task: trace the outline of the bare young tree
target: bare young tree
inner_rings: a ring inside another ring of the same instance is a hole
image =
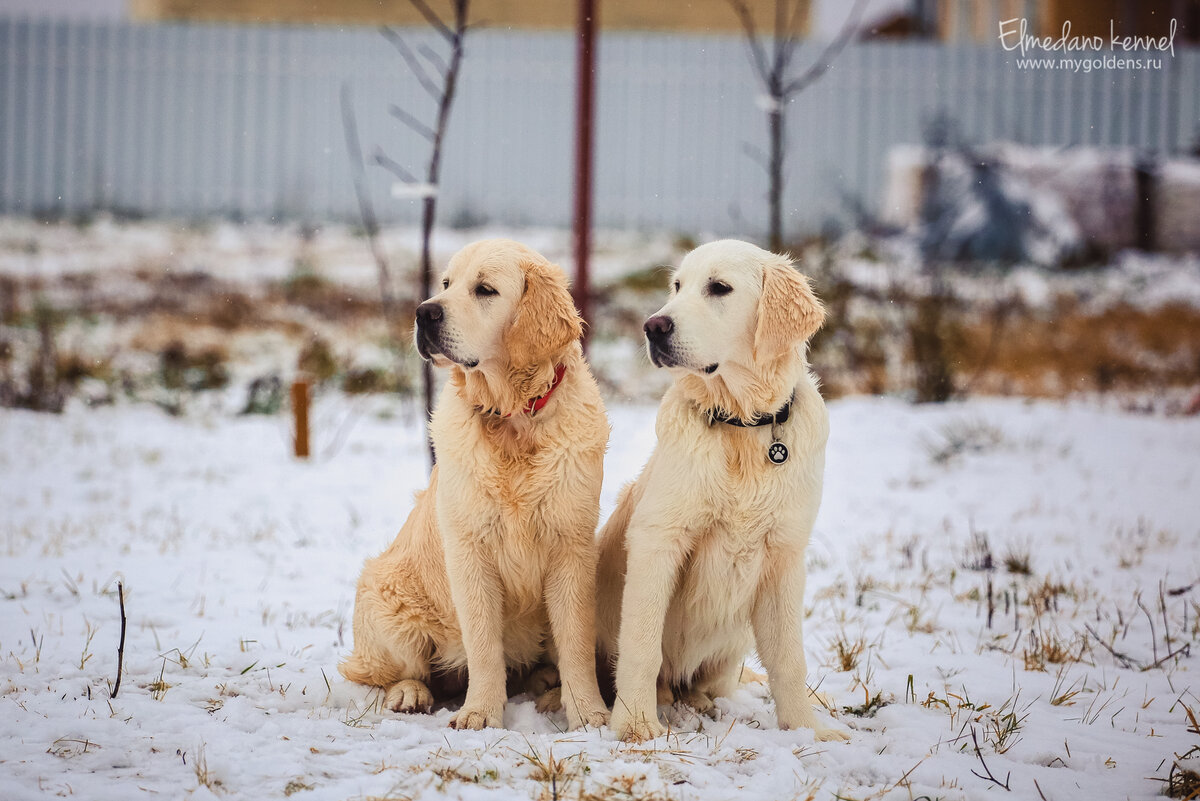
[[[746,152],[761,165],[768,174],[769,248],[777,252],[783,248],[782,204],[786,153],[784,125],[787,104],[825,74],[845,47],[858,31],[867,0],[855,0],[841,30],[807,69],[793,76],[793,59],[800,40],[801,16],[808,3],[804,0],[775,0],[773,31],[765,36],[761,34],[746,0],[728,0],[744,30],[754,70],[763,90],[763,105],[767,114],[768,134],[768,154],[747,144]]]
[[[469,0],[449,0],[454,19],[448,22],[424,0],[408,0],[448,46],[448,57],[426,44],[413,47],[398,30],[388,27],[381,28],[382,34],[397,50],[413,77],[434,102],[436,109],[432,125],[411,112],[392,103],[387,110],[393,117],[429,142],[430,150],[423,181],[377,146],[372,154],[371,162],[386,169],[401,182],[406,194],[422,199],[420,286],[418,301],[429,298],[432,288],[432,235],[436,220],[438,195],[444,144],[451,109],[455,98],[464,52],[464,41],[469,25]],[[390,274],[385,254],[378,243],[378,223],[364,180],[363,159],[348,88],[343,85],[342,106],[347,143],[361,215],[378,269],[382,304],[391,330],[398,330],[393,314]],[[432,366],[426,361],[421,369],[426,420],[432,412],[434,385]],[[436,458],[430,445],[431,462]]]

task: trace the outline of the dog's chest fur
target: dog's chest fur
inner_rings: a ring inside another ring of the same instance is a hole
[[[470,538],[484,560],[491,563],[503,583],[505,618],[543,614],[544,581],[555,537],[595,525],[594,518],[584,522],[570,518],[554,519],[554,514],[566,515],[562,495],[594,482],[598,488],[606,429],[592,418],[601,413],[588,408],[576,415],[559,415],[553,419],[511,418],[481,415],[473,410],[456,410],[459,414],[437,420],[449,429],[437,440],[448,444],[438,458],[443,477],[439,487],[439,508],[449,511],[452,536]],[[476,498],[471,508],[458,505],[455,498]],[[599,432],[587,434],[567,430],[574,425]]]
[[[687,684],[702,665],[735,658],[749,650],[752,640],[751,620],[755,601],[769,557],[767,542],[775,529],[768,521],[753,519],[743,514],[735,514],[715,522],[700,534],[682,568],[664,625],[663,668],[668,679],[675,684]]]
[[[471,511],[471,526],[458,527],[461,535],[478,538],[481,549],[495,564],[497,573],[504,581],[505,607],[509,614],[518,615],[526,613],[541,603],[545,563],[552,529],[544,514],[549,498],[558,488],[565,468],[553,469],[552,464],[565,460],[566,454],[552,443],[529,443],[506,433],[491,440],[489,451],[475,451],[481,457],[469,470],[470,480],[476,484],[478,495],[489,501]]]
[[[719,423],[685,432],[677,446],[692,448],[692,463],[698,467],[697,484],[703,491],[692,502],[703,508],[702,523],[684,563],[664,626],[664,668],[670,681],[685,684],[703,664],[738,658],[752,646],[752,611],[766,577],[785,555],[803,554],[820,499],[827,423],[822,406],[800,413],[773,433],[772,427],[738,428]],[[771,464],[766,452],[777,434],[792,456],[782,465]],[[664,457],[678,449],[665,442]]]

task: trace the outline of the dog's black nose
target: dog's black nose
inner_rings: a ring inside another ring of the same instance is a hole
[[[673,332],[674,326],[673,321],[670,317],[663,315],[658,315],[648,319],[644,325],[644,330],[645,334],[650,341],[657,342],[662,342]]]
[[[419,305],[416,309],[416,317],[418,325],[427,326],[440,322],[443,317],[443,308],[440,304],[428,301]]]

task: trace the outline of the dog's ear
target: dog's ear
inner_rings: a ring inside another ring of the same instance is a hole
[[[518,368],[533,366],[554,359],[582,335],[582,322],[577,312],[563,272],[546,262],[530,260],[522,263],[525,279],[525,288],[512,323],[506,334],[505,343],[511,364]]]
[[[763,288],[759,303],[754,342],[754,354],[757,359],[772,359],[786,354],[796,345],[812,336],[824,323],[825,311],[813,292],[807,278],[793,268],[786,259],[781,257],[764,264]]]

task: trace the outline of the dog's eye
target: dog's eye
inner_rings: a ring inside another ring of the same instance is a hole
[[[680,290],[680,286],[681,286],[680,282],[677,278],[673,283],[673,288],[675,292],[679,292]]]
[[[442,282],[443,289],[448,289],[449,285],[449,280],[447,279],[443,279]]]
[[[480,284],[475,289],[475,294],[480,297],[488,297],[500,294],[495,289],[485,284]]]
[[[730,294],[733,290],[729,284],[721,281],[712,281],[708,286],[708,293],[714,296],[724,296]]]

